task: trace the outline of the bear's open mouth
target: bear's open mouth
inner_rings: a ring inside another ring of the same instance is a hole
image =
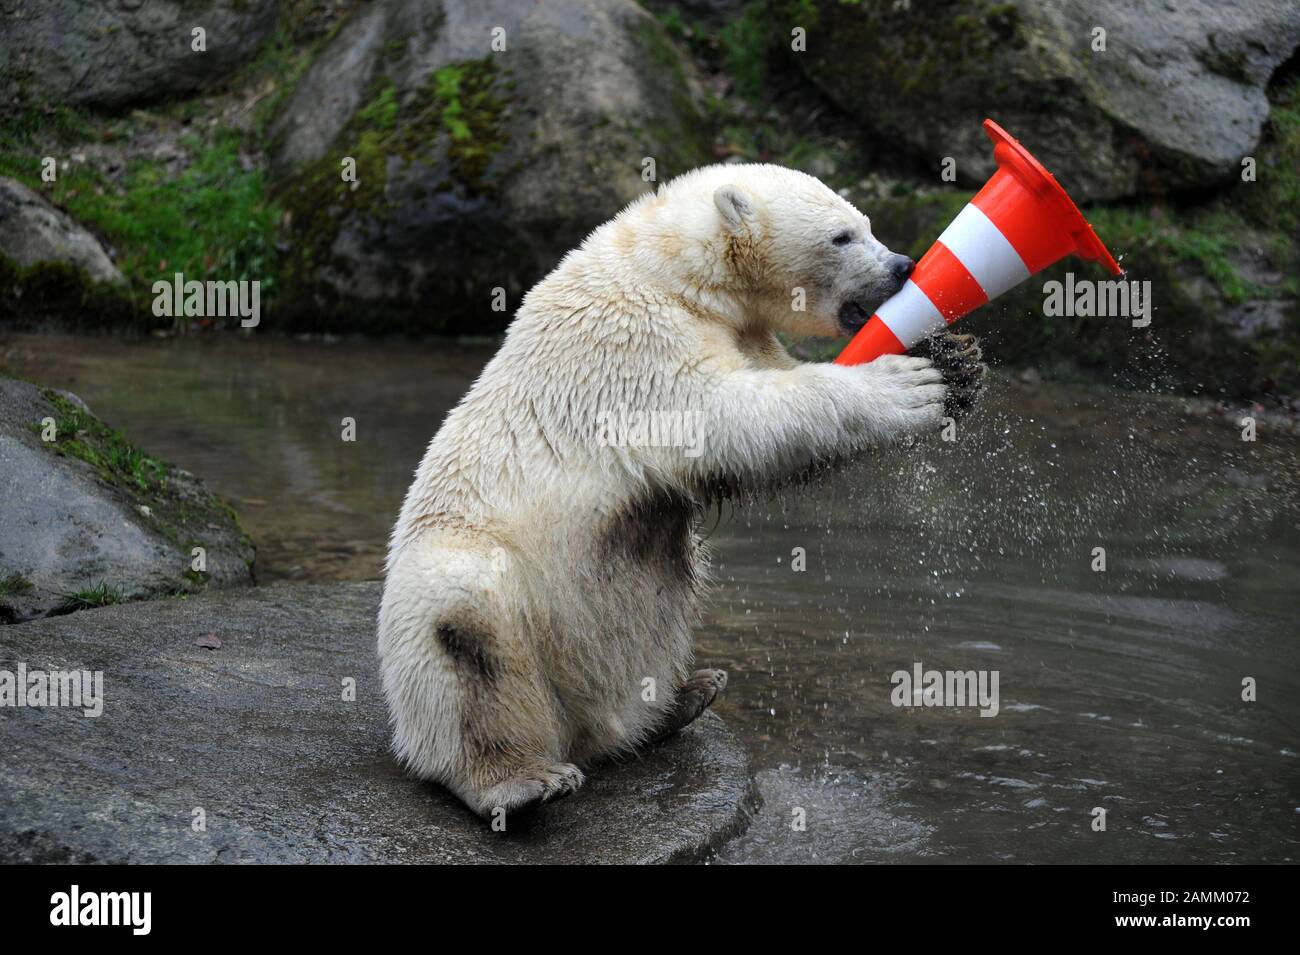
[[[843,303],[839,310],[838,317],[839,324],[846,332],[855,333],[865,325],[873,313],[857,302],[850,300]]]

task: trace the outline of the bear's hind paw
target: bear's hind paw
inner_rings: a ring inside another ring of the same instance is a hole
[[[585,775],[576,765],[569,763],[555,763],[523,771],[489,788],[478,801],[479,815],[491,819],[496,812],[503,810],[508,814],[528,810],[576,792],[585,781]]]
[[[688,725],[699,717],[716,699],[718,695],[727,686],[727,672],[720,669],[701,669],[696,671],[680,687],[672,710],[664,728],[665,733],[673,732]]]

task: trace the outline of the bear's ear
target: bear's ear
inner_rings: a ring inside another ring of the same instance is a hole
[[[726,227],[731,233],[739,233],[747,230],[753,218],[754,210],[753,204],[743,191],[733,185],[723,185],[714,192],[714,201]]]

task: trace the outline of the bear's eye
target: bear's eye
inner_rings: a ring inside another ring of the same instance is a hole
[[[839,246],[850,244],[854,239],[853,232],[845,230],[835,235],[832,240],[834,245]]]

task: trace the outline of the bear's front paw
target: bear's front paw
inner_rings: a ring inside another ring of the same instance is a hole
[[[929,358],[942,373],[947,389],[944,408],[945,414],[955,419],[962,417],[971,409],[983,387],[987,367],[982,361],[982,350],[976,337],[969,334],[958,334],[945,330],[923,340],[910,350],[909,354]]]
[[[885,437],[923,431],[938,425],[943,413],[947,390],[942,371],[927,357],[885,354],[866,364],[854,367],[860,372],[869,401],[866,421],[868,426],[882,427]],[[885,411],[882,417],[878,411],[883,407]]]

